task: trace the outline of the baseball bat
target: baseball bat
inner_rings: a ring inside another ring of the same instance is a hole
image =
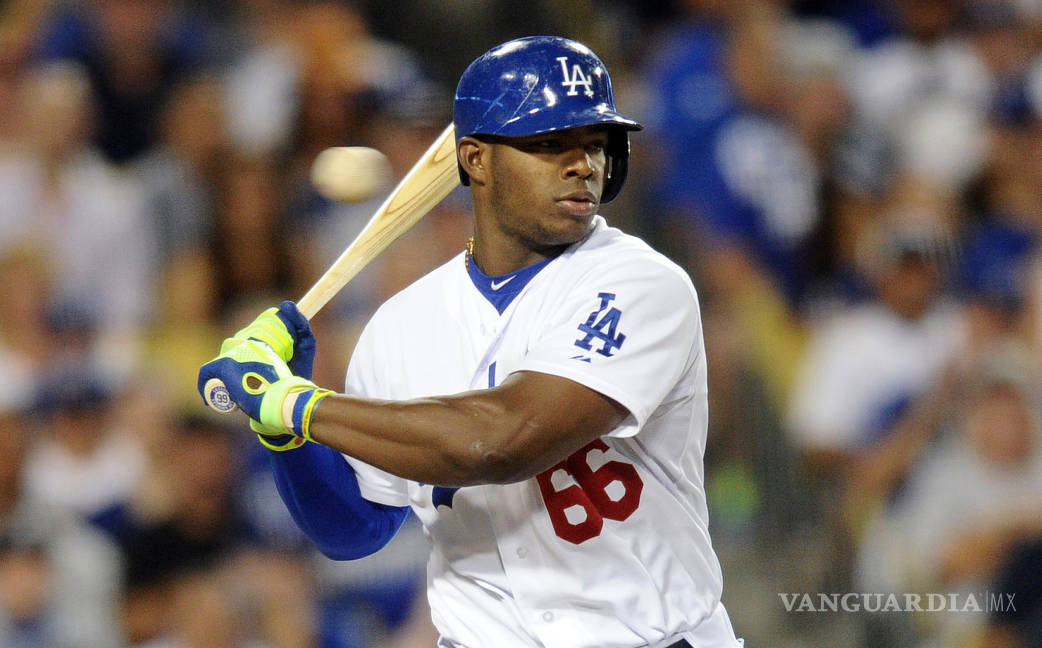
[[[453,124],[449,124],[382,203],[362,230],[335,261],[296,304],[301,312],[310,319],[368,264],[389,245],[407,231],[440,202],[459,184]],[[236,407],[223,383],[218,378],[211,378],[204,386],[204,398],[210,407],[219,412],[232,412]]]

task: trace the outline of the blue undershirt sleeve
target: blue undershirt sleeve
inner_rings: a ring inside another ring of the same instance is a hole
[[[410,507],[396,507],[370,502],[362,497],[354,471],[340,453],[326,446],[310,442],[289,452],[268,452],[278,492],[296,523],[312,540],[323,554],[334,560],[352,560],[375,553],[389,542],[401,526]]]

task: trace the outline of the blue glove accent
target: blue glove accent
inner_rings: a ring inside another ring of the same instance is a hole
[[[315,443],[306,443],[291,452],[267,452],[279,494],[299,528],[312,540],[323,554],[334,560],[353,560],[375,553],[390,541],[401,526],[410,509],[373,503],[362,497],[354,471],[340,453],[328,447]]]
[[[316,341],[308,320],[299,310],[294,302],[287,300],[281,303],[276,314],[284,324],[293,341],[293,355],[287,364],[294,375],[301,376],[308,379],[312,379],[316,345]]]
[[[260,420],[262,402],[268,387],[289,374],[288,369],[283,376],[277,372],[275,362],[282,361],[262,343],[247,340],[233,349],[235,358],[223,354],[200,367],[198,378],[197,387],[201,395],[207,381],[214,377],[220,378],[227,389],[230,397],[251,419]],[[273,361],[266,362],[269,358]]]

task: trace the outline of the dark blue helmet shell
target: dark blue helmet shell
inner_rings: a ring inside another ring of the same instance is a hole
[[[456,141],[465,136],[481,136],[520,137],[592,125],[613,126],[608,149],[608,168],[601,200],[606,203],[616,197],[625,179],[629,152],[628,131],[642,129],[640,124],[616,111],[610,77],[602,61],[585,45],[562,37],[534,36],[509,41],[490,50],[470,64],[461,77],[455,94],[453,119]],[[469,185],[469,178],[460,167],[461,183]]]

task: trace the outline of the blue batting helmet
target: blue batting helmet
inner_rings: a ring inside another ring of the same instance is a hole
[[[457,144],[462,137],[488,135],[507,137],[520,137],[591,125],[612,126],[607,151],[608,164],[601,200],[606,203],[616,197],[625,180],[629,153],[628,131],[643,129],[639,123],[616,112],[610,78],[602,61],[585,45],[562,37],[534,36],[510,41],[493,48],[471,63],[461,76],[455,95],[453,119]],[[468,186],[469,178],[460,166],[461,183]]]

